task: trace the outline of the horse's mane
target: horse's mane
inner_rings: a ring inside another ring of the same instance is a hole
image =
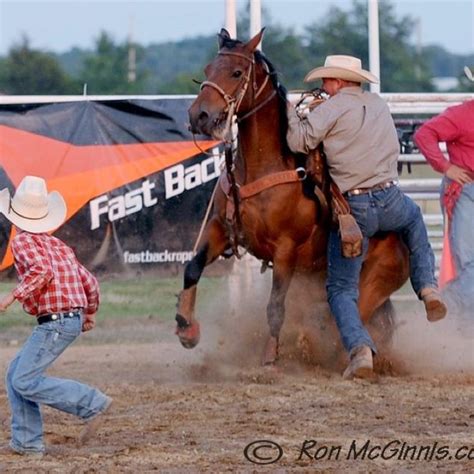
[[[276,69],[269,59],[260,51],[256,49],[254,56],[257,63],[264,63],[268,69],[271,82],[275,90],[276,90],[279,101],[279,113],[282,120],[280,120],[280,131],[279,131],[281,140],[285,148],[285,152],[289,152],[286,138],[288,127],[287,104],[287,89],[280,83]],[[232,49],[239,45],[243,45],[243,41],[220,36],[222,41],[221,46],[228,49]]]

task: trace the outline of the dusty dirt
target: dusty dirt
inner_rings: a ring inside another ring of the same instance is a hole
[[[376,382],[344,381],[339,377],[345,360],[321,356],[307,323],[293,322],[285,326],[281,357],[277,370],[260,368],[258,364],[265,321],[261,314],[255,320],[251,311],[261,312],[262,308],[244,308],[246,315],[231,313],[223,324],[223,315],[202,316],[203,337],[200,345],[192,350],[182,349],[173,333],[173,323],[160,323],[153,319],[123,321],[116,327],[107,324],[84,336],[61,357],[51,371],[54,375],[74,378],[99,387],[116,400],[96,438],[86,446],[78,447],[76,441],[82,425],[79,420],[46,407],[44,411],[45,440],[49,451],[42,460],[33,460],[9,454],[0,454],[0,472],[114,473],[119,472],[408,472],[474,472],[474,353],[472,337],[454,329],[449,321],[430,325],[425,322],[415,301],[410,312],[399,317],[395,336],[388,352],[394,363],[384,370]],[[0,390],[0,447],[9,443],[8,406],[2,376]],[[5,373],[6,366],[17,350],[4,341],[0,351],[0,372]],[[260,440],[272,441],[281,447],[268,444],[256,450],[256,443],[245,452],[246,445]],[[337,347],[331,329],[322,339],[331,347]],[[260,465],[247,460],[246,455],[255,461],[266,462],[281,456],[274,464]],[[319,323],[320,331],[328,321]]]

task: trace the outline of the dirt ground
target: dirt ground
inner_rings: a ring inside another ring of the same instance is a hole
[[[246,317],[232,312],[223,324],[224,314],[201,317],[203,335],[200,345],[192,350],[182,349],[173,333],[174,325],[153,319],[121,321],[117,326],[107,324],[84,336],[61,357],[51,371],[55,376],[70,377],[97,386],[115,399],[95,439],[85,446],[77,447],[76,440],[83,424],[79,420],[46,407],[43,412],[47,453],[41,460],[31,460],[12,454],[0,454],[0,472],[94,473],[149,472],[474,472],[474,338],[464,331],[454,330],[450,321],[428,325],[415,301],[408,314],[402,307],[395,335],[387,353],[393,362],[384,367],[376,382],[342,380],[340,375],[345,360],[322,357],[310,332],[325,327],[327,320],[312,328],[296,319],[285,326],[280,362],[276,370],[258,367],[266,319],[260,315],[257,323],[251,310],[245,309]],[[4,374],[9,360],[13,357],[25,335],[3,334],[0,343],[0,372]],[[8,404],[2,377],[0,384],[0,446],[6,446],[9,438]],[[319,342],[335,348],[334,333],[331,329]]]

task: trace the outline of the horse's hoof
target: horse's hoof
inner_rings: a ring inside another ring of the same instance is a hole
[[[184,328],[177,327],[176,332],[183,347],[190,349],[194,348],[199,342],[200,338],[200,327],[199,322],[194,321]]]
[[[277,337],[270,336],[267,340],[262,358],[261,360],[262,366],[269,366],[273,365],[277,362],[278,358],[278,352],[279,342]]]
[[[276,360],[275,361],[269,362],[264,364],[262,367],[265,372],[272,374],[280,374],[281,372],[281,367],[279,367]]]

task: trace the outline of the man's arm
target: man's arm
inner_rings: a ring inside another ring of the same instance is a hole
[[[4,312],[15,300],[15,298],[12,291],[0,301],[0,312]]]
[[[288,117],[288,121],[287,142],[289,147],[293,152],[302,153],[307,153],[316,148],[325,138],[329,130],[334,126],[336,120],[328,100],[327,102],[321,104],[306,116],[302,118],[298,116],[293,105],[289,104],[287,109]]]
[[[100,297],[99,286],[97,279],[79,262],[77,262],[80,276],[83,288],[86,295],[87,301],[87,306],[85,309],[85,313],[88,315],[93,315],[98,311]]]
[[[441,173],[445,174],[448,169],[451,165],[440,150],[439,143],[441,142],[452,141],[459,137],[460,132],[458,128],[445,114],[441,114],[422,125],[414,135],[414,139],[419,149],[433,169]]]

